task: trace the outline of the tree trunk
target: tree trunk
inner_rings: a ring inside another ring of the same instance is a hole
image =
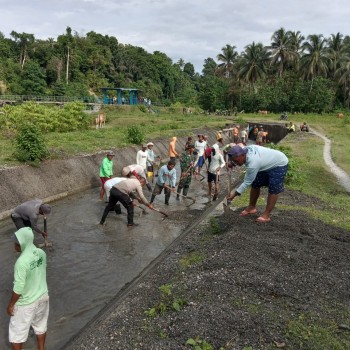
[[[70,52],[69,47],[68,47],[67,51],[67,55],[66,70],[66,85],[68,85],[69,81],[68,83],[69,73],[69,68]]]

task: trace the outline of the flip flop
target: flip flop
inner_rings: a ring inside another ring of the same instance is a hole
[[[242,216],[246,216],[252,214],[254,214],[258,211],[255,209],[252,211],[243,210],[239,215]]]
[[[270,218],[266,219],[262,217],[258,217],[255,221],[259,223],[266,223],[271,221],[271,220]]]

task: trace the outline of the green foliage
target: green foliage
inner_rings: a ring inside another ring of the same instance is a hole
[[[287,156],[289,161],[288,164],[288,170],[287,174],[285,178],[285,183],[286,185],[290,185],[292,183],[299,183],[301,186],[303,182],[303,173],[299,166],[297,161],[293,156],[291,148],[287,146],[281,145],[268,144],[267,147],[278,150],[282,152]]]
[[[28,102],[17,106],[5,106],[3,109],[4,113],[0,115],[0,129],[9,130],[16,130],[21,125],[29,123],[34,123],[41,132],[64,132],[87,129],[90,124],[90,116],[83,112],[83,104],[75,102],[65,104],[63,108],[53,107],[47,107],[43,105],[36,104],[32,102]]]
[[[190,345],[195,350],[214,350],[214,347],[209,343],[205,340],[202,340],[198,335],[195,339],[191,338],[186,341],[186,345]],[[222,346],[219,350],[225,350]]]
[[[350,336],[348,332],[344,333],[345,332],[340,333],[337,324],[331,320],[323,320],[318,317],[320,316],[313,316],[309,314],[301,314],[298,318],[289,322],[287,328],[287,335],[291,348],[296,348],[302,350],[342,350],[350,348]]]
[[[222,230],[219,223],[217,218],[215,217],[210,217],[209,221],[210,233],[214,235],[222,233]]]
[[[176,311],[180,311],[183,306],[187,305],[187,302],[183,299],[175,296],[174,297],[172,289],[174,287],[170,284],[167,284],[160,286],[159,289],[161,292],[160,302],[156,305],[149,309],[144,312],[147,316],[152,318],[159,314],[162,314],[166,312],[171,310]]]
[[[131,126],[127,128],[127,140],[129,143],[136,144],[141,144],[144,142],[145,138],[143,130],[138,126],[136,124],[135,126]]]
[[[24,124],[19,130],[15,139],[15,151],[14,155],[19,161],[23,162],[30,161],[35,162],[40,161],[44,159],[48,156],[48,151],[46,146],[45,141],[39,129],[33,124]]]
[[[146,113],[147,113],[147,109],[145,105],[141,104],[139,104],[138,107],[141,112]]]
[[[179,262],[181,267],[184,268],[186,268],[196,264],[204,260],[206,256],[203,253],[194,251],[186,255],[181,258]]]

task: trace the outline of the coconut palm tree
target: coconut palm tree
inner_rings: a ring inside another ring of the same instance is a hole
[[[341,50],[343,51],[338,63],[338,68],[335,70],[334,77],[341,91],[345,105],[349,108],[350,104],[350,49],[349,47],[345,47]]]
[[[321,35],[312,34],[314,35],[308,35],[306,43],[305,41],[302,46],[304,53],[300,61],[300,67],[301,73],[305,79],[312,79],[317,76],[327,77],[327,76],[331,62],[327,54],[327,40]]]
[[[270,52],[264,47],[262,43],[257,43],[253,42],[252,44],[246,46],[244,51],[239,61],[239,65],[238,78],[253,88],[257,80],[262,78],[266,75],[269,62],[270,58]]]
[[[222,53],[218,54],[217,57],[218,61],[224,62],[218,65],[219,74],[221,72],[224,77],[229,78],[232,76],[233,72],[233,65],[238,55],[239,54],[235,51],[236,47],[228,44],[226,46],[222,48]]]
[[[278,75],[281,76],[286,68],[288,63],[292,62],[294,54],[295,54],[292,48],[289,32],[286,32],[284,28],[281,28],[274,33],[271,38],[271,46],[268,48],[271,49],[271,65],[277,65],[278,69]]]
[[[331,61],[330,72],[330,76],[333,76],[335,72],[338,68],[340,68],[339,64],[344,48],[345,48],[343,40],[343,35],[338,32],[337,34],[331,34],[331,37],[327,39],[328,47],[328,54]]]
[[[305,37],[301,35],[300,31],[288,31],[288,33],[290,49],[293,52],[291,62],[290,62],[293,69],[297,71],[299,70],[299,62],[302,52],[302,45],[305,38]]]

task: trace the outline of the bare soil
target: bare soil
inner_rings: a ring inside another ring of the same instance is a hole
[[[72,349],[168,350],[196,349],[186,341],[192,339],[198,350],[275,349],[350,349],[350,310],[349,306],[350,278],[350,239],[349,232],[312,219],[302,211],[281,211],[277,207],[269,224],[255,223],[256,215],[240,218],[239,213],[243,208],[228,213],[216,212],[214,217],[199,225],[177,244],[172,246],[157,264],[123,299],[118,301],[103,317],[86,329],[73,345]],[[328,206],[317,199],[287,189],[278,202],[285,204],[313,205],[321,208]],[[191,210],[168,219],[184,223],[196,217],[197,212]],[[160,287],[168,285],[171,295],[161,292]],[[174,310],[179,304],[180,311]]]

